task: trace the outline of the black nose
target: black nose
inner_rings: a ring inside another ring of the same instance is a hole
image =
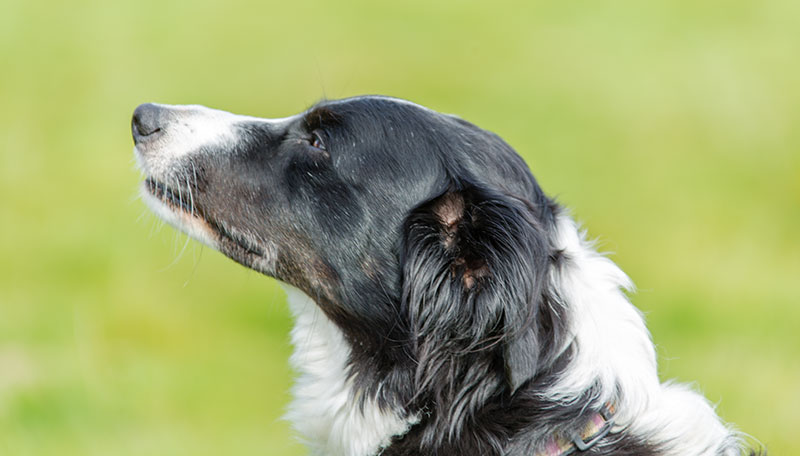
[[[132,133],[135,144],[157,137],[163,130],[166,117],[164,114],[164,108],[151,103],[146,103],[138,106],[134,111],[131,124]]]

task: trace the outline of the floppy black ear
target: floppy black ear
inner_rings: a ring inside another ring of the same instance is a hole
[[[536,374],[542,342],[536,320],[546,284],[550,243],[539,212],[530,203],[514,197],[474,186],[448,191],[415,209],[406,222],[406,243],[404,247],[403,301],[410,318],[419,365],[416,378],[418,388],[431,390],[434,396],[447,395],[448,399],[433,397],[432,401],[451,403],[454,396],[468,400],[464,395],[494,378],[496,390],[505,382],[513,391]]]

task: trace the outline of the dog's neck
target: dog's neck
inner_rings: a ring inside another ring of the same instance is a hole
[[[392,436],[404,434],[416,420],[403,418],[400,411],[387,410],[379,406],[373,398],[359,398],[348,374],[350,348],[338,327],[323,313],[312,299],[296,288],[285,286],[291,311],[296,319],[291,335],[295,351],[289,361],[299,375],[293,388],[293,400],[289,407],[287,417],[315,455],[367,456],[377,454],[379,450],[389,444]]]

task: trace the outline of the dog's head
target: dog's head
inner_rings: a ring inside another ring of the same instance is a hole
[[[146,177],[141,190],[147,203],[164,219],[238,262],[304,290],[341,329],[353,348],[353,363],[363,362],[374,375],[387,375],[398,367],[411,364],[417,391],[432,390],[433,397],[459,385],[432,385],[438,375],[454,375],[470,383],[469,370],[479,366],[512,391],[532,377],[547,357],[545,342],[565,324],[546,313],[548,272],[559,255],[550,247],[556,207],[541,191],[522,159],[499,137],[458,118],[441,114],[406,101],[382,97],[361,97],[321,103],[300,114],[275,120],[239,116],[196,106],[141,105],[132,117],[135,154]]]

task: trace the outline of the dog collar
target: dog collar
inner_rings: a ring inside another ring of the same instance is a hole
[[[551,436],[544,450],[535,454],[535,456],[563,456],[570,455],[576,452],[583,452],[589,449],[609,433],[614,425],[614,415],[616,411],[615,405],[609,402],[603,405],[600,411],[593,415],[580,433],[581,434],[573,433],[570,438],[565,438],[559,435],[555,434]]]

